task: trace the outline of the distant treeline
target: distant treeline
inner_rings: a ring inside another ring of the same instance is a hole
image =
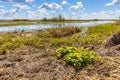
[[[59,15],[58,17],[47,18],[45,17],[42,19],[40,20],[47,21],[65,21],[65,18],[63,16]]]
[[[68,22],[75,21],[76,23],[76,21],[80,22],[93,21],[116,21],[120,20],[120,19],[89,19],[85,20],[75,19],[66,19],[62,16],[60,15],[56,17],[48,18],[44,17],[44,18],[36,20],[26,19],[19,19],[7,20],[8,19],[4,20],[0,20],[0,22],[36,22],[47,21],[60,22]]]
[[[24,21],[32,21],[34,20],[24,19],[15,19],[11,20],[0,20],[0,22],[13,22]]]
[[[22,22],[28,21],[32,21],[30,22],[37,21],[120,21],[116,19],[94,19],[86,20],[82,20],[70,19],[60,19],[54,18],[48,19],[50,18],[46,19],[48,18],[44,18],[40,20],[34,20],[24,19],[20,19],[8,20],[0,20],[0,22],[15,22],[24,21]]]

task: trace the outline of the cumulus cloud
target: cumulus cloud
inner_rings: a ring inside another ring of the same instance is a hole
[[[12,9],[7,11],[5,10],[0,10],[0,15],[3,16],[12,16],[18,12],[18,9]]]
[[[71,6],[70,8],[77,9],[83,8],[83,6],[82,2],[77,2],[76,5]]]
[[[62,5],[68,4],[68,2],[66,1],[62,1]]]
[[[56,3],[47,4],[49,3],[44,3],[38,8],[44,8],[48,10],[49,9],[58,9],[62,7],[58,4]]]
[[[110,10],[106,11],[94,12],[87,14],[89,13],[85,13],[79,16],[81,20],[82,19],[117,19],[118,18],[120,14],[120,10],[117,10],[113,11]]]
[[[25,0],[25,2],[33,2],[35,0]]]
[[[43,13],[46,13],[48,11],[44,8],[40,8],[42,9],[39,9],[35,12],[37,13],[41,13],[39,14]]]
[[[39,9],[35,11],[30,11],[30,10],[26,12],[26,15],[29,16],[41,16],[43,13],[43,15],[47,13],[47,10],[44,8],[40,8],[42,9]]]
[[[73,15],[76,15],[76,13],[74,12],[70,13]]]
[[[1,9],[0,10],[0,15],[3,15],[5,12],[5,10]]]
[[[0,1],[7,2],[13,2],[26,3],[30,3],[34,1],[35,0],[0,0]]]
[[[102,15],[104,19],[105,17],[112,14],[114,12],[110,11],[101,11],[98,13],[94,12],[90,15],[92,16],[96,17],[94,16],[99,17],[101,16],[102,18]]]
[[[20,10],[27,10],[31,8],[26,5],[15,4],[12,6]]]
[[[13,15],[18,13],[22,10],[27,10],[31,8],[26,5],[14,4],[13,3],[13,8],[9,10],[7,10],[1,9],[0,11],[0,15],[3,16],[13,16]]]
[[[50,13],[56,13],[56,11],[52,10],[54,11],[50,11]]]
[[[120,0],[112,0],[112,2],[111,3],[107,3],[106,6],[111,6],[115,5],[120,4]]]
[[[25,15],[26,13],[26,18],[31,19],[39,19],[44,17],[48,15],[49,14],[45,8],[43,8],[39,9],[41,8],[38,9],[34,11],[29,11],[31,10],[26,11],[26,12]]]

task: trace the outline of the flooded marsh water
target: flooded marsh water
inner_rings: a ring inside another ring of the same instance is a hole
[[[78,22],[64,23],[56,23],[42,24],[44,23],[37,24],[37,23],[33,25],[24,25],[20,26],[22,25],[18,26],[6,26],[2,27],[4,26],[0,27],[0,32],[8,32],[19,31],[23,30],[28,31],[33,31],[41,29],[52,28],[58,28],[67,26],[68,27],[87,27],[96,25],[100,24],[111,23],[114,21],[92,21],[88,22]],[[1,22],[0,22],[0,24],[6,24]]]

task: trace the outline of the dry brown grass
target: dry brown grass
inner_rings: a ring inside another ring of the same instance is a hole
[[[82,28],[76,27],[64,27],[60,28],[56,28],[48,29],[47,30],[51,35],[53,37],[61,37],[70,36],[71,35],[82,31]]]
[[[117,20],[116,23],[116,25],[120,25],[120,20]]]

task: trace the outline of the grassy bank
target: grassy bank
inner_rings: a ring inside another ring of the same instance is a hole
[[[119,67],[120,65],[115,62],[119,62],[120,56],[112,57],[104,57],[102,58],[102,62],[96,64],[92,64],[79,70],[71,66],[66,64],[63,60],[57,58],[55,52],[56,48],[64,46],[73,46],[78,48],[82,47],[86,47],[90,49],[91,50],[97,51],[97,50],[105,39],[113,33],[119,30],[120,30],[120,25],[118,24],[104,24],[100,25],[94,26],[89,27],[85,34],[81,36],[81,31],[85,28],[71,27],[57,28],[53,28],[41,30],[39,30],[35,32],[24,32],[26,31],[20,32],[16,32],[0,33],[0,64],[1,62],[0,69],[0,79],[3,80],[8,79],[17,80],[17,79],[28,80],[33,79],[31,80],[36,80],[43,79],[41,80],[57,79],[64,80],[68,79],[68,80],[72,79],[76,79],[81,80],[81,79],[86,80],[91,79],[93,80],[100,79],[107,80],[105,79],[112,80],[117,80],[120,78],[119,73],[120,69]],[[116,69],[116,73],[114,73],[115,71]],[[115,59],[115,61],[112,60]]]
[[[7,26],[16,26],[25,25],[29,25],[42,24],[40,23],[45,24],[50,24],[61,23],[65,23],[78,22],[87,22],[90,20],[23,20],[25,19],[21,20],[22,19],[18,20],[20,19],[16,20],[0,20],[1,23],[5,23],[4,24],[0,24],[1,27],[4,26],[2,27]]]
[[[83,22],[96,21],[115,21],[113,20],[34,20],[20,19],[17,19],[13,20],[0,20],[0,23],[4,23],[2,24],[0,24],[1,27],[8,26],[15,26],[26,25],[30,25],[43,24],[52,24],[65,23],[78,22],[79,23]]]

